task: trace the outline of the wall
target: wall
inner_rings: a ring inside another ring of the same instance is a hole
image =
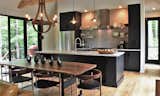
[[[122,8],[124,9],[114,9],[110,10],[110,25],[114,25],[123,24],[128,24],[128,9],[126,8]]]
[[[81,29],[83,29],[83,34],[89,35],[89,34],[93,36],[95,38],[86,39],[86,47],[93,48],[117,48],[117,47],[119,44],[121,40],[123,40],[127,41],[129,40],[125,40],[129,37],[124,38],[126,39],[121,38],[117,37],[113,37],[112,34],[115,32],[120,32],[123,30],[118,29],[108,30],[109,29],[101,30],[92,30],[97,27],[96,26],[96,25],[99,26],[99,24],[103,23],[105,27],[108,25],[113,25],[117,26],[121,24],[128,24],[128,8],[123,8],[121,9],[115,9],[107,10],[106,8],[105,12],[103,12],[101,13],[102,10],[96,10],[97,21],[96,23],[92,21],[93,16],[94,18],[94,13],[92,12],[83,13],[82,16],[82,24]],[[104,17],[108,19],[105,21]],[[102,15],[102,17],[99,17],[99,15]],[[102,22],[108,22],[107,24]],[[125,32],[121,32],[123,33]]]
[[[84,11],[84,9],[90,9],[88,10],[99,9],[114,9],[118,7],[118,5],[121,5],[127,7],[128,4],[135,4],[140,3],[140,0],[95,0],[95,9],[93,6],[93,0],[75,0],[75,10],[82,11]],[[60,12],[73,11],[73,0],[60,0],[58,1],[59,3],[59,8],[58,8]]]
[[[160,11],[158,10],[156,11],[149,11],[145,12],[145,16],[146,18],[153,17],[160,17]]]
[[[85,38],[85,47],[90,48],[117,48],[117,47],[120,43],[120,41],[126,41],[126,42],[128,41],[127,37],[125,37],[121,38],[120,36],[116,36],[115,38],[114,34],[113,36],[114,32],[118,33],[116,32],[120,33],[124,33],[122,30],[118,29],[111,29],[113,30],[107,29],[103,30],[99,29],[100,30],[92,30],[82,31],[82,34],[85,34],[86,38],[85,36],[86,40]]]
[[[144,0],[141,0],[140,5],[141,3],[141,51],[140,55],[141,53],[140,61],[140,65],[141,63],[140,68],[140,72],[142,72],[142,74],[145,70],[144,66],[145,64],[145,36],[146,36],[145,32],[146,34],[145,29],[145,7],[144,3],[145,5]]]
[[[41,41],[43,41],[42,44],[42,50],[54,50],[52,49],[57,50],[59,50],[61,44],[60,41],[61,39],[59,29],[59,25],[57,22],[54,26],[53,24],[52,27],[50,31],[46,33],[42,34],[44,35],[44,39]],[[58,6],[58,3],[53,3],[49,6],[48,6],[50,10],[47,10],[49,14],[50,18],[54,16],[56,14],[58,14],[58,8],[57,10]]]

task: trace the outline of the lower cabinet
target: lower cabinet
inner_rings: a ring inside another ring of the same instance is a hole
[[[140,52],[134,51],[132,52],[126,52],[125,55],[125,70],[132,71],[140,71]]]
[[[125,61],[124,61],[126,63],[124,64],[124,69],[128,71],[138,71],[138,72],[140,71],[140,51],[123,51],[123,52],[125,52],[125,58],[124,58]],[[121,51],[122,52],[122,51]]]

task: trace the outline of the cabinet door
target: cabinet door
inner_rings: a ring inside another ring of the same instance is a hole
[[[133,5],[129,5],[128,8],[129,19],[128,34],[128,48],[135,49],[140,49],[140,4],[135,4]]]
[[[126,58],[125,58],[127,62],[126,61],[125,69],[131,71],[140,71],[140,52],[127,52],[126,54]]]

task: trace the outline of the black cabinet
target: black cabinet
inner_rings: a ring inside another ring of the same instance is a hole
[[[128,34],[128,48],[131,49],[140,49],[140,31],[141,33],[140,28],[140,22],[141,24],[140,19],[141,18],[140,11],[140,4],[135,4],[133,5],[128,5],[128,11],[129,19]]]
[[[139,73],[140,69],[140,51],[126,51],[125,54],[125,65],[124,66],[125,70],[132,71],[138,71]]]
[[[79,12],[73,11],[75,12],[70,12],[60,13],[60,31],[68,31],[79,30],[81,25],[81,13]],[[72,24],[71,21],[74,16],[77,22],[76,24]]]

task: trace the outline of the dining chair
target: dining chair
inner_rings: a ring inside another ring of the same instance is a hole
[[[90,90],[99,89],[100,92],[98,93],[100,93],[99,96],[102,96],[102,88],[101,90],[102,84],[102,72],[101,71],[97,69],[92,69],[94,70],[91,70],[79,76],[78,75],[79,81],[79,83],[78,88],[83,89]],[[79,96],[84,96],[82,90],[80,90],[80,92]],[[91,95],[93,96],[93,94]]]
[[[22,85],[22,89],[23,88],[27,86],[23,86],[23,83],[29,81],[31,81],[32,89],[33,90],[34,90],[33,85],[33,80],[31,72],[32,72],[32,69],[17,67],[9,67],[9,74],[10,82],[13,83],[21,83]],[[30,72],[30,76],[29,76],[28,72],[29,74]],[[24,75],[28,74],[27,76]]]

